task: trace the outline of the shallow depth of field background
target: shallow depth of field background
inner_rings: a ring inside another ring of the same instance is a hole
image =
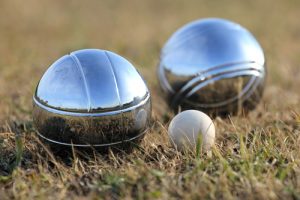
[[[102,1],[76,1],[0,0],[0,199],[48,199],[89,198],[186,199],[208,198],[277,199],[300,199],[300,20],[300,0],[267,0],[239,1],[235,0],[211,1],[150,0],[146,1],[135,0],[123,1],[112,0]],[[173,32],[186,23],[196,19],[207,17],[220,17],[235,21],[251,31],[263,47],[267,59],[268,77],[265,93],[261,104],[247,116],[215,119],[217,134],[216,147],[211,156],[175,152],[168,142],[166,129],[173,114],[162,97],[156,76],[156,67],[158,63],[160,50],[164,43]],[[130,154],[123,153],[117,154],[111,152],[105,155],[98,154],[79,156],[75,152],[73,156],[63,158],[55,156],[41,144],[35,135],[31,117],[32,97],[36,84],[50,64],[65,54],[82,48],[97,48],[110,50],[123,56],[133,63],[145,78],[152,93],[153,111],[153,126],[141,145]],[[19,164],[19,155],[22,160]]]

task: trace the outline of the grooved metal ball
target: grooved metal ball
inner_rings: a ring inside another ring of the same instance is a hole
[[[86,49],[73,52],[60,58],[50,66],[41,79],[38,84],[33,99],[33,120],[39,135],[46,140],[57,144],[78,146],[83,147],[93,146],[97,147],[113,145],[131,141],[142,137],[147,130],[150,122],[151,114],[151,110],[150,93],[144,81],[132,64],[122,57],[109,51],[93,49]]]
[[[176,110],[179,106],[183,109],[195,109],[215,113],[224,113],[235,112],[239,109],[251,110],[255,107],[261,98],[264,88],[266,71],[265,66],[266,65],[263,51],[261,47],[254,37],[249,31],[237,24],[227,20],[214,18],[209,18],[195,21],[188,24],[179,29],[171,36],[162,49],[158,69],[158,76],[160,84],[168,99],[172,107]]]

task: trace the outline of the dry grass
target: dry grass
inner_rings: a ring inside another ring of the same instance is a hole
[[[0,199],[71,199],[75,198],[126,199],[196,199],[200,198],[215,199],[300,199],[300,66],[300,33],[299,16],[300,2],[296,0],[234,1],[190,1],[168,0],[141,1],[137,0],[123,1],[65,1],[12,0],[0,2],[0,131]],[[264,47],[268,63],[268,81],[264,97],[258,108],[247,116],[215,119],[217,130],[216,146],[211,156],[202,155],[198,156],[191,153],[177,153],[169,144],[165,128],[169,120],[173,115],[162,98],[155,75],[160,49],[170,34],[185,23],[195,19],[206,17],[223,17],[237,22],[245,26],[254,34]],[[153,127],[140,146],[131,153],[117,153],[81,155],[77,152],[65,157],[54,155],[37,139],[31,118],[31,97],[36,83],[50,64],[65,53],[82,48],[99,48],[111,50],[124,56],[134,63],[146,79],[153,95]]]

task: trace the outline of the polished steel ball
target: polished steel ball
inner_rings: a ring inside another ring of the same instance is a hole
[[[142,137],[147,130],[151,116],[151,112],[150,93],[144,81],[132,64],[122,57],[109,51],[93,49],[86,49],[73,52],[68,55],[63,56],[50,66],[41,79],[37,86],[33,99],[33,120],[38,132],[39,136],[46,140],[57,144],[68,145],[72,145],[82,147],[94,146],[96,147],[109,146],[131,141]]]
[[[179,105],[182,109],[196,109],[216,113],[223,113],[234,112],[241,108],[247,110],[253,109],[261,98],[264,86],[266,73],[264,53],[260,45],[249,31],[237,24],[227,20],[214,18],[209,18],[192,22],[184,26],[175,32],[169,39],[164,46],[161,52],[160,61],[158,69],[158,76],[161,86],[169,100],[173,108],[178,109]]]

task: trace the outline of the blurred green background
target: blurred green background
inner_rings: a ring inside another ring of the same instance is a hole
[[[162,1],[154,0],[144,1],[136,0],[120,1],[116,0],[98,1],[94,0],[88,1],[63,1],[13,0],[7,1],[1,0],[0,6],[0,120],[5,120],[10,117],[28,118],[31,107],[31,97],[37,82],[50,64],[66,53],[83,48],[98,48],[113,51],[123,56],[132,62],[142,73],[149,85],[154,97],[153,101],[154,109],[160,115],[159,108],[165,103],[160,98],[159,88],[156,78],[156,67],[159,60],[159,52],[164,43],[173,32],[184,24],[196,19],[210,17],[220,17],[235,21],[245,27],[253,33],[264,48],[267,60],[269,77],[267,94],[275,89],[276,93],[285,90],[284,94],[293,96],[292,106],[299,101],[298,88],[299,83],[300,39],[300,0],[259,0],[253,1],[231,0],[214,1],[196,0],[183,1],[177,0],[166,0]],[[276,100],[270,102],[277,106]]]

